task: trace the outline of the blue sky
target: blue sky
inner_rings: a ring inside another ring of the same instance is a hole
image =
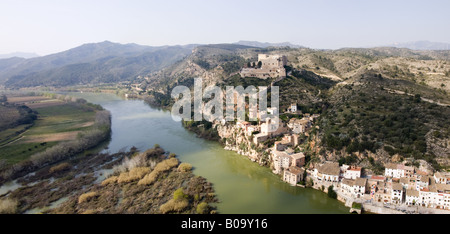
[[[134,43],[146,45],[167,45],[201,43],[230,43],[242,40],[252,40],[264,42],[289,42],[313,48],[335,49],[345,47],[364,47],[422,40],[450,43],[450,0],[435,1],[394,0],[386,1],[382,0],[372,1],[337,0],[295,1],[284,0],[270,1],[263,0],[241,1],[230,0],[226,1],[206,0],[165,1],[123,0],[0,0],[0,54],[22,51],[33,52],[44,55],[69,49],[85,43],[98,42],[107,40],[120,43]]]

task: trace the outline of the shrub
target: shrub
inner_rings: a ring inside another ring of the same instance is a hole
[[[144,176],[150,172],[150,168],[148,167],[134,167],[136,168],[132,168],[129,172],[122,172],[119,176],[117,180],[118,183],[124,183],[131,182],[133,181],[142,179]]]
[[[71,165],[69,163],[65,162],[66,163],[62,163],[57,165],[50,168],[49,172],[52,173],[61,172],[67,170],[71,168]]]
[[[205,202],[201,202],[201,203],[197,205],[196,212],[199,214],[207,214],[209,209],[209,207],[207,203]]]
[[[172,168],[173,167],[177,166],[179,162],[178,159],[174,158],[170,158],[170,159],[165,160],[161,162],[156,165],[154,170],[161,171],[166,171]]]
[[[168,202],[164,204],[160,207],[160,211],[165,214],[166,213],[173,211],[180,212],[186,208],[189,205],[188,196],[184,193],[183,188],[180,188],[176,190],[173,195],[173,199],[169,200]]]
[[[118,180],[118,176],[112,176],[108,178],[103,181],[102,181],[101,185],[104,186],[111,184],[113,184],[117,182]]]
[[[191,171],[192,167],[192,165],[188,163],[181,163],[178,168],[179,171],[183,172],[187,172]]]
[[[97,193],[95,192],[87,192],[89,193],[85,193],[79,196],[78,200],[78,204],[80,204],[97,196]]]
[[[15,214],[17,211],[18,202],[15,200],[9,199],[11,198],[5,198],[7,199],[0,200],[0,214]]]
[[[166,203],[160,206],[160,211],[164,214],[165,214],[172,211],[179,212],[183,211],[189,204],[190,203],[186,200],[177,200],[171,199]]]
[[[361,203],[353,202],[352,204],[352,208],[356,209],[360,209],[359,210],[362,208],[362,204]]]
[[[138,185],[148,185],[154,182],[158,176],[160,174],[158,173],[154,170],[155,171],[153,171],[149,174],[148,174],[142,178],[140,181],[139,179]]]
[[[176,190],[173,195],[173,199],[176,200],[182,200],[187,199],[188,196],[185,194],[182,188],[180,188]]]
[[[169,158],[171,159],[167,159],[161,162],[156,165],[152,172],[144,176],[138,183],[138,185],[148,185],[154,182],[159,175],[164,172],[178,165],[179,162],[178,159],[174,158]]]

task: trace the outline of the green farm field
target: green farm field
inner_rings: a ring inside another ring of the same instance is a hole
[[[30,108],[37,113],[38,118],[31,124],[23,124],[0,131],[0,161],[10,165],[20,162],[27,159],[34,154],[40,152],[61,142],[76,139],[81,131],[88,130],[94,123],[96,112],[93,110],[87,109],[73,103],[67,103],[58,100],[46,98],[39,96],[35,99],[25,98],[22,99],[30,102],[23,105],[29,104]]]

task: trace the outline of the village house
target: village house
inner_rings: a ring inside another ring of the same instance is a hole
[[[406,189],[406,191],[405,204],[409,205],[413,205],[420,204],[420,198],[419,191],[411,189]]]
[[[258,131],[260,130],[259,126],[255,125],[251,125],[246,128],[247,136],[249,136],[253,135],[253,133]]]
[[[287,111],[292,113],[296,113],[297,111],[297,104],[296,103],[292,103],[288,108]]]
[[[292,154],[290,156],[292,159],[292,166],[294,166],[301,167],[305,165],[305,156],[302,152],[298,152],[300,153]]]
[[[370,190],[370,199],[376,200],[375,199],[375,194],[377,190],[378,183],[385,182],[386,180],[386,178],[382,176],[381,176],[373,175],[375,176],[371,176],[368,180],[367,183]]]
[[[416,190],[421,190],[429,187],[430,181],[430,177],[428,176],[424,176],[420,177],[420,178],[416,180]]]
[[[332,182],[339,182],[340,168],[338,163],[336,162],[326,162],[322,165],[321,165],[314,169],[313,176],[317,179],[321,181]]]
[[[242,78],[247,77],[256,77],[262,79],[282,77],[286,77],[286,71],[284,67],[287,65],[287,56],[277,55],[258,54],[258,61],[261,65],[261,67],[256,67],[250,68],[252,67],[242,68],[240,71],[240,75]]]
[[[281,123],[280,119],[277,117],[273,117],[271,118],[267,117],[265,121],[261,123],[259,127],[257,125],[254,129],[260,130],[260,133],[254,135],[253,140],[254,143],[257,144],[263,142],[272,137],[281,135],[285,133],[286,133],[286,129]],[[247,131],[248,133],[248,128]]]
[[[306,133],[311,127],[311,120],[310,122],[309,118],[301,118],[303,119],[292,118],[287,125],[292,131],[293,133],[298,134]]]
[[[275,149],[272,152],[272,156],[274,168],[274,173],[276,174],[280,174],[283,170],[287,169],[292,166],[296,167],[300,167],[304,166],[305,162],[305,156],[302,152],[296,153],[291,149],[289,148],[288,150],[284,151],[279,151]]]
[[[269,137],[279,135],[283,133],[284,132],[282,126],[281,126],[279,118],[273,117],[275,118],[267,118],[266,121],[261,124],[261,133],[268,135]]]
[[[366,191],[366,189],[367,179],[363,178],[349,179],[344,178],[341,182],[341,191],[345,194],[349,195],[355,198],[359,198],[363,197]]]
[[[417,190],[416,187],[416,183],[417,177],[413,176],[414,177],[401,177],[399,181],[400,184],[406,189],[413,189]]]
[[[282,137],[281,141],[276,141],[274,144],[274,149],[276,150],[283,151],[287,149],[289,147],[295,147],[299,144],[300,138],[299,140],[299,135],[295,134],[288,134]]]
[[[236,123],[236,127],[239,129],[243,129],[241,130],[248,136],[252,136],[250,135],[254,134],[252,133],[260,130],[259,126],[255,125],[253,125],[249,122],[245,121],[239,121]]]
[[[367,179],[365,178],[359,178],[359,177],[355,179],[354,192],[354,196],[357,198],[363,197],[366,191]]]
[[[446,173],[436,172],[433,177],[434,177],[435,182],[438,184],[450,184],[450,173]]]
[[[354,183],[354,180],[344,178],[341,180],[340,187],[341,192],[347,195],[352,195]]]
[[[436,208],[449,210],[450,208],[450,184],[436,184],[436,194],[435,196],[437,197],[436,202]]]
[[[361,177],[361,173],[362,169],[363,168],[359,167],[353,165],[351,166],[343,164],[341,167],[341,171],[343,175],[343,177],[347,179],[351,179],[356,180],[354,179],[359,178]]]
[[[286,152],[282,151],[272,151],[273,156],[272,160],[273,160],[274,171],[272,171],[276,174],[281,174],[281,173],[284,169],[288,169],[291,165],[291,158]]]
[[[402,164],[398,164],[388,163],[385,167],[385,176],[387,177],[396,178],[407,177],[411,177],[413,174],[414,176],[414,167],[406,166]]]
[[[450,185],[444,184],[434,184],[436,185],[432,185],[428,188],[424,188],[419,191],[419,196],[420,206],[432,208],[443,209],[449,210],[450,208]]]
[[[267,134],[263,133],[257,133],[259,134],[254,134],[253,137],[253,141],[255,145],[256,143],[256,145],[265,141],[270,137]]]
[[[304,179],[303,177],[305,170],[302,168],[296,166],[292,166],[288,168],[290,169],[284,170],[283,181],[284,181],[292,185],[296,185],[296,184]]]
[[[239,121],[236,123],[236,127],[246,130],[247,128],[247,127],[251,126],[251,123],[246,121]]]
[[[397,183],[392,183],[391,194],[392,192],[391,199],[391,203],[394,204],[401,204],[403,201],[403,186],[401,184]]]
[[[377,182],[376,190],[375,195],[375,201],[386,203],[389,203],[391,200],[392,193],[388,187],[386,182]]]

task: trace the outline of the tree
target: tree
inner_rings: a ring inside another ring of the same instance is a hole
[[[328,187],[328,197],[335,199],[337,198],[337,193],[332,189],[334,188],[332,184],[331,186]]]
[[[202,203],[198,204],[196,210],[198,214],[207,214],[207,213],[209,209],[209,207],[207,203],[205,202],[200,202]]]
[[[258,68],[261,68],[262,66],[262,62],[260,60],[258,63]]]
[[[184,193],[183,188],[180,188],[176,190],[173,195],[173,199],[176,200],[183,200],[187,199],[187,195]]]
[[[419,103],[421,101],[421,97],[420,94],[416,94],[414,97],[414,101],[415,103]]]

